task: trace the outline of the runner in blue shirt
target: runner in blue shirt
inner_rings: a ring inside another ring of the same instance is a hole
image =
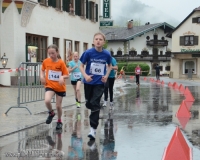
[[[90,119],[91,132],[88,134],[88,138],[95,139],[96,134],[96,130],[98,126],[99,122],[100,104],[100,100],[104,91],[104,83],[106,82],[111,70],[111,64],[112,58],[109,52],[109,51],[103,49],[103,45],[105,44],[105,35],[99,32],[94,35],[93,42],[95,47],[90,49],[86,50],[81,57],[80,60],[82,63],[80,67],[80,70],[84,78],[84,88],[86,104],[86,107],[91,110]],[[107,71],[106,73],[106,64],[108,64]],[[86,66],[85,70],[84,66]]]

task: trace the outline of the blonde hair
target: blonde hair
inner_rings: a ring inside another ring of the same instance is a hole
[[[76,51],[72,53],[74,54],[72,55],[78,55],[79,57],[79,53]]]
[[[101,32],[97,32],[96,34],[95,32],[93,39],[94,39],[96,35],[101,35],[103,38],[105,42],[106,40],[106,36]]]

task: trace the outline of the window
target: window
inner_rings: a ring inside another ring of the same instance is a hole
[[[77,41],[75,41],[75,51],[79,53],[79,42]]]
[[[53,44],[57,45],[58,49],[59,47],[59,38],[57,38],[53,37]]]
[[[27,32],[26,37],[26,45],[31,45],[36,46],[38,47],[37,52],[37,62],[42,62],[46,57],[47,59],[47,37],[45,36],[39,36],[41,35],[28,34]]]
[[[190,35],[186,35],[188,36],[181,36],[180,39],[180,46],[191,46],[198,45],[198,36]]]
[[[86,0],[86,18],[89,19],[94,22],[98,22],[98,4],[93,3],[95,2],[89,1],[88,3],[88,0]]]
[[[193,73],[196,73],[196,61],[194,60],[184,60],[183,63],[183,74],[187,74],[190,69]]]
[[[72,60],[72,41],[70,40],[64,40],[65,50],[64,62],[65,61],[67,63]]]
[[[56,9],[61,10],[61,0],[56,0]]]
[[[153,35],[155,41],[156,40],[158,39],[158,35],[156,34]]]
[[[85,18],[85,5],[84,0],[81,0],[81,16]]]
[[[88,43],[83,43],[83,51],[86,51],[88,48]]]
[[[85,5],[84,0],[76,0],[75,3],[75,14],[79,16],[85,17],[84,14],[85,16],[84,10],[85,12]]]
[[[47,5],[46,0],[38,0],[39,3],[43,5]]]
[[[194,41],[194,37],[192,36],[187,36],[183,37],[185,38],[185,45],[188,46],[195,44],[193,43]]]
[[[194,17],[196,18],[192,18],[192,23],[200,23],[200,17]]]

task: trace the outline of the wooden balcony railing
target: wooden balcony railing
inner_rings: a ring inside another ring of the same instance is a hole
[[[133,56],[119,56],[115,55],[112,57],[116,57],[114,58],[119,61],[119,60],[122,61],[155,61],[153,60],[158,61],[170,61],[171,59],[172,58],[165,55],[159,56],[148,55],[150,56],[145,56],[145,57],[141,55]]]

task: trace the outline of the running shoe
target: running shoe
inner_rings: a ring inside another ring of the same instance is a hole
[[[52,114],[50,111],[48,118],[47,116],[46,124],[50,124],[51,123],[53,118],[55,115],[54,111]]]
[[[62,128],[62,124],[63,126],[62,122],[57,122],[56,130],[61,130]]]

